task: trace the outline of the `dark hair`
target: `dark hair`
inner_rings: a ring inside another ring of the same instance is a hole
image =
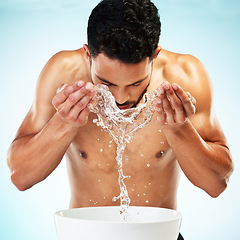
[[[88,45],[91,57],[96,57],[99,53],[103,53],[111,59],[117,59],[124,63],[140,63],[144,58],[148,57],[152,60],[159,42],[159,38],[161,31],[161,23],[156,6],[149,0],[102,0],[93,10],[89,18],[87,31],[88,37]]]

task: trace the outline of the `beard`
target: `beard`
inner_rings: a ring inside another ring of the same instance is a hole
[[[116,104],[118,107],[124,106],[127,105],[125,106],[130,105],[128,106],[132,105],[131,108],[133,108],[137,107],[137,106],[141,101],[142,100],[145,93],[146,93],[150,83],[150,81],[139,97],[137,101],[128,101],[122,104],[119,104],[117,101]]]

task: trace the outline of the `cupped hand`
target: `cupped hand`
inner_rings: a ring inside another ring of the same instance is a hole
[[[61,117],[65,121],[68,123],[79,126],[83,126],[87,123],[90,112],[89,108],[86,106],[90,103],[93,104],[96,100],[96,87],[90,82],[86,83],[83,81],[78,81],[71,84],[72,85],[65,84],[59,87],[56,94],[53,98],[52,103],[57,112]]]
[[[174,83],[175,84],[170,84],[169,82],[165,81],[158,87],[157,91],[159,92],[160,96],[155,99],[155,108],[157,112],[157,118],[158,122],[162,125],[167,125],[171,126],[179,124],[183,124],[187,119],[195,114],[196,108],[196,101],[194,97],[188,92],[185,92],[178,84]]]

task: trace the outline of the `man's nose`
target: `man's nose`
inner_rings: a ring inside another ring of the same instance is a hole
[[[127,89],[116,89],[116,91],[112,92],[113,96],[114,96],[115,100],[118,104],[123,104],[129,100],[130,99],[130,95],[129,95],[128,91],[125,90]]]

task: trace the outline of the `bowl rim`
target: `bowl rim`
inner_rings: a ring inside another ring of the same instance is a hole
[[[82,221],[90,223],[106,224],[151,224],[168,223],[174,221],[181,221],[182,217],[182,214],[178,211],[173,209],[157,207],[143,206],[129,206],[129,208],[140,208],[138,209],[145,208],[149,208],[160,209],[166,211],[173,212],[177,213],[177,216],[173,219],[166,220],[162,221],[152,221],[140,222],[142,221],[136,222],[130,222],[121,220],[121,218],[119,218],[119,221],[100,220],[84,219],[78,218],[74,218],[66,216],[61,215],[62,212],[79,210],[82,209],[90,209],[96,208],[100,209],[108,208],[106,209],[113,208],[119,208],[120,210],[120,206],[99,206],[95,207],[89,207],[73,208],[60,210],[54,213],[55,218],[64,218],[71,219],[74,221],[78,221],[82,222]]]

